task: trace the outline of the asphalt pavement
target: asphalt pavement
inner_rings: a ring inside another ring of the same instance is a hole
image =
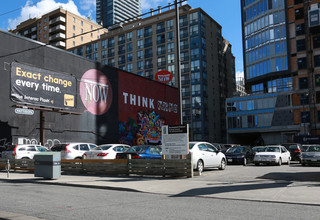
[[[6,171],[0,172],[0,181],[15,182],[25,182],[39,184],[51,184],[68,186],[73,187],[83,187],[148,193],[161,194],[178,197],[207,197],[225,199],[253,201],[296,204],[305,205],[320,206],[320,167],[303,167],[298,164],[291,164],[290,166],[284,165],[280,167],[276,166],[261,166],[257,167],[252,165],[248,166],[228,166],[225,171],[213,170],[206,171],[201,175],[196,175],[192,178],[177,178],[150,176],[104,176],[82,175],[63,175],[59,178],[50,180],[39,177],[34,177],[34,173],[18,171],[10,173],[8,178]],[[0,211],[0,219],[27,219],[16,217],[18,218],[3,217],[11,215]]]

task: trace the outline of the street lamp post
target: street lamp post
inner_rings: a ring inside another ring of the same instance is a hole
[[[179,1],[175,0],[174,4],[175,4],[176,25],[176,48],[177,57],[176,61],[177,69],[178,82],[179,96],[179,104],[180,120],[180,124],[183,124],[182,105],[182,89],[181,84],[182,86],[181,79],[181,74],[180,55],[180,37],[179,14],[179,9],[178,2]]]

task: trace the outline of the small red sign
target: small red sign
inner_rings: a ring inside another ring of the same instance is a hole
[[[163,71],[158,71],[160,72],[156,73],[155,78],[155,80],[160,82],[163,83],[168,83],[172,80],[173,76],[172,73],[166,70],[161,70]]]

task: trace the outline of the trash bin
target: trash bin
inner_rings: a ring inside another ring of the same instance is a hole
[[[61,174],[61,153],[59,152],[43,152],[34,155],[34,176],[37,177],[42,177],[46,179],[56,179],[60,178]]]

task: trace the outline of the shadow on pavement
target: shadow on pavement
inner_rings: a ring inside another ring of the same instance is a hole
[[[209,187],[192,189],[176,195],[170,197],[180,197],[197,196],[215,194],[225,193],[241,191],[246,191],[255,190],[266,189],[279,188],[286,187],[292,183],[290,182],[281,182],[277,183],[271,183],[255,184],[237,185],[225,186]]]
[[[320,182],[320,172],[307,172],[291,173],[281,172],[277,173],[269,173],[257,178],[262,179],[274,180],[279,181],[277,180],[290,181],[295,181],[314,182]]]

